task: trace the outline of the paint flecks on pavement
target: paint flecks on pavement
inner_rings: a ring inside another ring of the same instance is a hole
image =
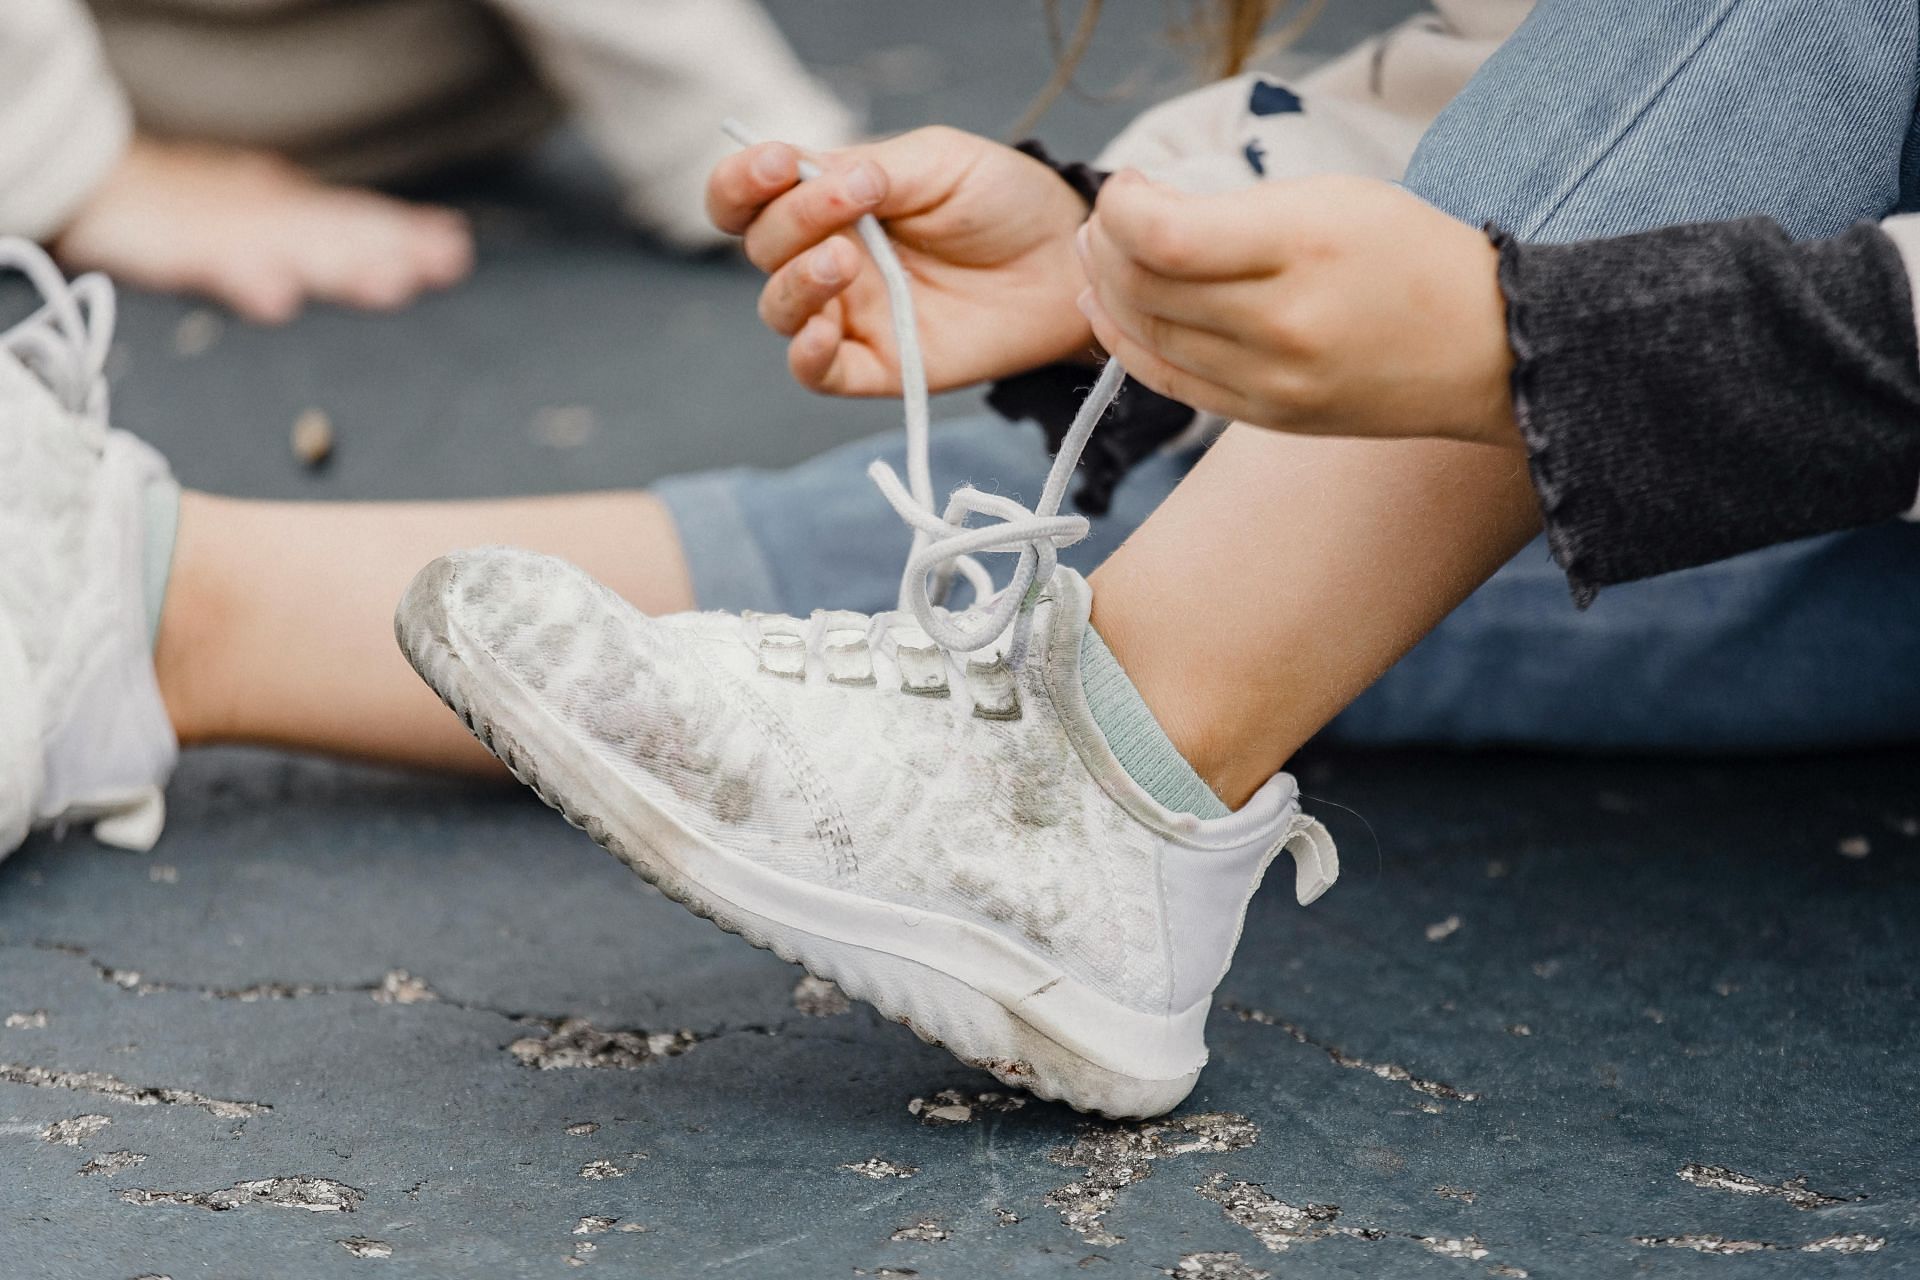
[[[1478,1102],[1482,1095],[1444,1082],[1418,1076],[1400,1064],[1375,1062],[1349,1055],[1337,1047],[1314,1039],[1294,1024],[1265,1011],[1229,1003],[1222,1005],[1229,1013],[1243,1021],[1277,1028],[1300,1044],[1318,1049],[1337,1065],[1343,1068],[1367,1072],[1385,1080],[1393,1081],[1430,1097],[1462,1102]]]
[[[841,1164],[838,1168],[872,1180],[901,1179],[909,1178],[919,1172],[919,1167],[913,1164],[893,1161],[874,1156],[863,1161]]]
[[[145,1086],[131,1085],[107,1073],[88,1071],[72,1071],[0,1062],[0,1082],[89,1093],[137,1106],[172,1105],[199,1107],[220,1118],[243,1119],[272,1112],[272,1106],[263,1103],[217,1099],[189,1090],[166,1086]]]
[[[1200,1152],[1221,1153],[1249,1148],[1259,1140],[1259,1127],[1244,1116],[1233,1113],[1202,1113],[1126,1126],[1084,1125],[1071,1144],[1048,1153],[1054,1163],[1087,1171],[1082,1178],[1047,1193],[1043,1202],[1058,1211],[1065,1226],[1089,1245],[1104,1246],[1123,1241],[1106,1223],[1121,1190],[1149,1178],[1155,1161]]]
[[[1849,1202],[1849,1198],[1824,1194],[1808,1188],[1806,1177],[1797,1177],[1775,1185],[1721,1166],[1691,1163],[1678,1170],[1676,1176],[1694,1186],[1738,1194],[1778,1197],[1800,1210],[1812,1210]]]
[[[699,1043],[701,1037],[690,1031],[601,1030],[584,1018],[527,1020],[545,1028],[544,1034],[525,1036],[510,1043],[506,1048],[521,1064],[540,1070],[603,1068],[634,1070],[661,1059],[683,1055]]]
[[[147,1155],[126,1150],[119,1150],[91,1159],[77,1171],[80,1176],[105,1176],[110,1178],[146,1161]]]
[[[119,1198],[125,1203],[143,1206],[191,1206],[218,1212],[259,1205],[326,1213],[354,1211],[366,1197],[364,1191],[331,1179],[307,1176],[291,1176],[242,1181],[226,1188],[204,1192],[169,1191],[135,1188],[122,1191]]]
[[[50,1123],[39,1132],[42,1141],[51,1144],[77,1147],[112,1123],[108,1116],[89,1113]]]

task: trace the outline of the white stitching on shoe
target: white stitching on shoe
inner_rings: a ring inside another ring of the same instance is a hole
[[[740,710],[777,755],[792,780],[795,789],[812,818],[815,834],[826,846],[836,878],[850,878],[859,871],[851,829],[833,797],[832,790],[818,774],[777,711],[733,675],[711,664],[705,664],[710,676],[729,691],[728,704]]]

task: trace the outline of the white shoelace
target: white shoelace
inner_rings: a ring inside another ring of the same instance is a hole
[[[1093,429],[1117,396],[1126,373],[1117,360],[1108,360],[1079,409],[1055,457],[1038,502],[1031,509],[1011,499],[966,486],[953,491],[943,514],[935,508],[929,462],[929,392],[908,279],[879,221],[869,213],[857,222],[858,235],[877,266],[886,288],[901,377],[907,442],[907,484],[885,460],[875,459],[868,474],[914,534],[900,589],[899,610],[910,613],[931,640],[958,654],[985,648],[1011,629],[1007,662],[1017,670],[1025,659],[1033,614],[1033,586],[1051,579],[1060,549],[1085,539],[1091,528],[1085,516],[1059,513],[1068,484]],[[1018,560],[1009,587],[998,592],[977,553],[1018,553]],[[956,571],[972,585],[977,604],[965,614],[955,614],[942,607]],[[742,124],[729,120],[722,128],[744,147],[758,141]],[[798,169],[803,180],[818,177],[821,169],[802,158]],[[967,523],[975,514],[997,521],[974,528]]]
[[[26,277],[45,301],[30,317],[0,333],[0,345],[42,378],[60,401],[83,421],[103,427],[109,417],[108,390],[104,371],[115,328],[117,305],[113,285],[103,274],[91,273],[69,282],[40,246],[24,239],[0,237],[0,271],[11,268]]]

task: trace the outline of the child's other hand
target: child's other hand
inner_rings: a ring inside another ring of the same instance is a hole
[[[744,237],[744,252],[770,277],[761,295],[760,314],[768,326],[789,339],[789,368],[802,385],[831,395],[872,396],[899,394],[899,370],[883,282],[854,233],[854,223],[866,212],[881,218],[912,284],[930,383],[938,391],[1007,375],[1090,350],[1092,334],[1073,302],[1085,283],[1071,238],[1087,212],[1081,198],[1046,166],[1006,146],[950,128],[925,128],[902,136],[819,156],[823,176],[800,182],[794,148],[763,142],[717,165],[708,183],[708,209],[718,228]]]
[[[326,185],[289,162],[266,153],[138,140],[50,248],[68,270],[101,270],[121,281],[150,289],[205,295],[258,322],[277,323],[291,319],[309,299],[379,310],[399,308],[424,291],[454,284],[471,272],[473,239],[464,218],[451,210],[411,205],[376,193]]]
[[[1495,251],[1484,235],[1390,184],[1350,176],[1277,181],[1222,195],[1188,196],[1131,173],[1110,178],[1079,242],[1092,286],[1080,298],[1100,342],[1142,383],[1186,403],[1240,421],[1292,432],[1358,436],[1443,436],[1519,448],[1509,383],[1512,364]]]

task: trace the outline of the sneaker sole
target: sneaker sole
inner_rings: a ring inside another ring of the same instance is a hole
[[[439,596],[448,581],[431,566],[415,580],[395,619],[400,646],[415,669],[490,752],[552,808],[675,902],[720,927],[828,981],[935,1045],[1011,1086],[1116,1120],[1150,1117],[1169,1111],[1189,1094],[1206,1059],[1203,1031],[1209,1000],[1181,1014],[1159,1017],[1125,1009],[970,923],[780,878],[700,839],[572,748],[563,728],[506,676],[489,680],[462,656],[457,627]],[[989,976],[978,983],[899,951],[921,949],[971,956]],[[777,902],[812,923],[835,918],[864,943],[823,936],[769,905]],[[1111,1065],[1115,1058],[1152,1064],[1145,1072]],[[888,950],[877,941],[904,933],[911,941]],[[1094,1050],[1089,1031],[1108,1052]],[[759,910],[737,899],[757,898]]]
[[[0,621],[0,860],[4,859],[22,844],[33,827],[43,765],[39,726],[32,709],[37,702],[25,655],[12,629]]]

